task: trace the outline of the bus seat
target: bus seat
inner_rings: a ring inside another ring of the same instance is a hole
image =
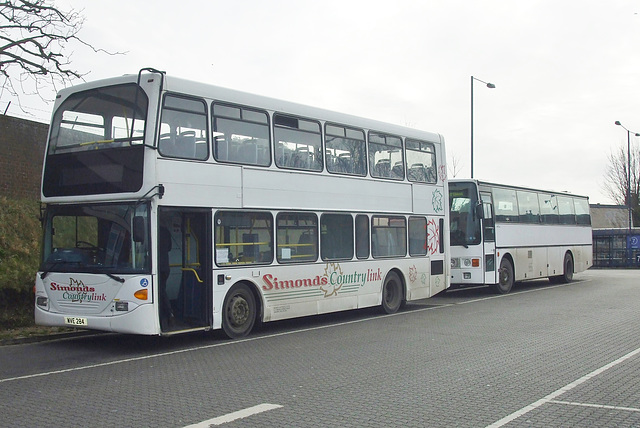
[[[180,134],[176,139],[176,144],[177,156],[185,158],[195,158],[196,152],[195,131],[187,131]]]
[[[403,178],[404,176],[404,165],[402,161],[397,161],[394,165],[391,171],[391,177],[398,178]]]
[[[426,176],[426,172],[424,166],[420,162],[415,164],[411,165],[407,173],[408,178],[410,181],[421,182],[427,182]]]
[[[391,172],[390,161],[389,159],[382,159],[377,162],[375,166],[376,176],[381,177],[389,177]]]

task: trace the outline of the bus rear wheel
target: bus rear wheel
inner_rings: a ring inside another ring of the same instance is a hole
[[[572,281],[574,272],[574,266],[573,259],[570,253],[566,253],[564,258],[563,265],[563,275],[559,279],[561,283],[568,283]]]
[[[404,297],[403,290],[403,286],[399,276],[394,272],[388,272],[390,273],[386,276],[382,292],[382,308],[386,314],[392,314],[397,312],[402,305]]]
[[[500,267],[498,272],[499,282],[494,285],[494,289],[497,293],[502,294],[506,294],[510,292],[514,283],[514,271],[513,266],[508,258],[503,258],[500,263]]]
[[[243,284],[237,284],[231,288],[226,297],[224,302],[222,314],[222,326],[225,333],[229,338],[239,338],[248,335],[252,329],[256,318],[256,306],[255,297],[247,285]]]

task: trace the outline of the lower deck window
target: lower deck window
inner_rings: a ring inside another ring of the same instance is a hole
[[[250,264],[267,264],[272,262],[273,256],[272,217],[270,213],[254,212],[220,211],[215,216],[215,257],[217,265]]]

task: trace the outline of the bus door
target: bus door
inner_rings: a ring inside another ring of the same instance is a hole
[[[483,255],[484,277],[484,284],[495,284],[497,280],[496,257],[495,234],[495,226],[492,202],[491,193],[487,192],[481,192],[480,196],[482,207],[482,237]]]
[[[211,265],[211,214],[209,210],[169,208],[160,208],[158,220],[158,268],[159,290],[159,313],[162,332],[181,331],[211,326],[212,296]]]

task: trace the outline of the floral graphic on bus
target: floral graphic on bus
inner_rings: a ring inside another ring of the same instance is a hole
[[[441,165],[439,168],[439,177],[442,182],[446,181],[447,175],[446,167],[445,165]]]
[[[438,189],[435,189],[432,195],[432,204],[433,208],[436,213],[444,211],[443,210],[443,196],[442,192]]]
[[[439,248],[439,229],[438,224],[435,219],[429,219],[427,226],[427,250],[430,255],[436,254]]]
[[[343,282],[333,281],[329,280],[327,283],[323,283],[320,287],[320,291],[321,290],[325,293],[324,297],[329,297],[333,295],[337,295],[338,292],[342,286]],[[337,274],[338,278],[343,276],[343,271],[338,263],[327,263],[325,267],[325,277],[330,278],[330,279]]]
[[[417,276],[418,274],[416,266],[414,265],[409,268],[409,278],[411,283],[413,283],[417,280]]]

